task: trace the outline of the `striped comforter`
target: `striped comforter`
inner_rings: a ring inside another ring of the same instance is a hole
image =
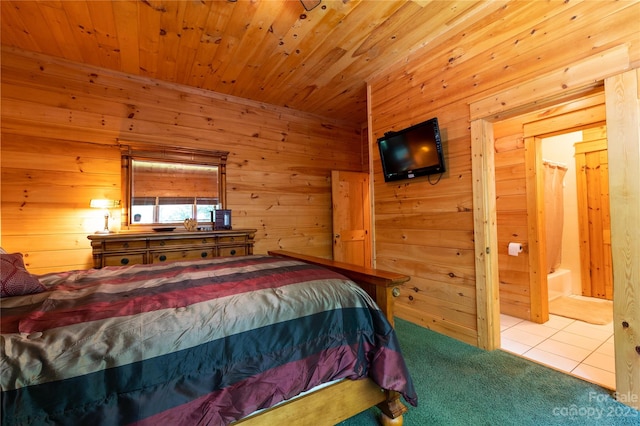
[[[2,425],[53,424],[93,425],[106,424],[171,425],[226,424],[329,381],[342,378],[356,379],[369,376],[383,388],[398,391],[414,406],[417,399],[393,330],[369,296],[355,284],[329,270],[293,260],[257,255],[202,261],[120,267],[42,275],[38,277],[51,291],[33,295],[6,298],[1,301],[1,392]]]

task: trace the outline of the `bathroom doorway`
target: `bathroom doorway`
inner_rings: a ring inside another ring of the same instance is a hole
[[[606,125],[605,98],[602,87],[578,97],[551,107],[512,117],[493,123],[497,229],[500,312],[518,318],[542,324],[549,320],[549,303],[548,264],[554,269],[567,269],[558,274],[563,282],[558,290],[562,293],[581,295],[579,288],[581,282],[580,249],[575,242],[580,240],[577,229],[578,220],[576,189],[564,197],[564,202],[569,202],[574,212],[570,218],[556,219],[545,208],[545,194],[552,192],[545,187],[545,158],[549,170],[565,174],[555,187],[562,189],[568,178],[576,182],[575,145],[583,141],[585,133],[590,133],[592,128],[599,129]],[[547,260],[547,254],[553,255],[553,247],[547,247],[546,240],[558,239],[557,248],[566,247],[566,253],[558,252],[560,259],[568,261],[565,265],[554,265],[555,261]],[[572,233],[565,234],[562,229],[554,231],[547,237],[546,225],[572,227]],[[552,147],[565,146],[564,151],[559,156],[552,150],[542,150],[546,144]],[[522,252],[511,253],[508,249],[513,243],[522,246]],[[566,241],[572,237],[571,244]],[[560,143],[565,138],[568,142]]]
[[[529,241],[530,249],[537,252],[530,255],[533,270],[538,270],[531,281],[531,305],[532,319],[539,323],[548,321],[550,313],[599,324],[612,322],[613,316],[613,280],[611,250],[611,236],[606,125],[603,120],[572,127],[568,123],[554,126],[552,121],[541,120],[551,125],[549,129],[525,125],[525,145],[529,147],[526,163],[535,171],[534,184],[528,186],[527,191],[536,195],[527,197],[530,227],[537,228],[537,240]],[[609,303],[595,303],[594,296]]]
[[[610,141],[608,149],[609,161],[617,166],[610,168],[613,270],[628,271],[624,274],[614,274],[614,320],[616,380],[615,389],[620,394],[638,394],[637,372],[640,366],[636,351],[637,340],[630,338],[624,327],[639,318],[638,300],[627,296],[634,290],[640,265],[638,238],[628,238],[637,232],[638,214],[637,181],[628,179],[629,175],[636,176],[639,169],[640,137],[637,124],[639,116],[638,97],[640,82],[637,70],[629,69],[628,61],[623,58],[621,68],[604,73],[598,70],[599,65],[605,63],[610,66],[615,62],[614,58],[605,62],[601,56],[588,58],[581,63],[587,80],[574,81],[570,91],[561,92],[548,82],[563,82],[567,74],[567,68],[558,69],[536,79],[535,84],[514,86],[471,103],[470,108],[471,116],[472,164],[474,203],[474,225],[479,231],[475,234],[478,323],[478,342],[481,347],[491,349],[500,348],[501,312],[504,300],[503,291],[507,285],[499,265],[507,255],[507,246],[500,239],[519,237],[528,231],[527,225],[501,236],[500,217],[495,214],[501,200],[495,196],[499,186],[497,158],[502,137],[515,153],[523,146],[523,136],[498,135],[498,123],[546,105],[549,112],[566,111],[565,106],[557,104],[594,85],[587,85],[604,77],[606,105],[606,119],[598,119],[591,108],[583,105],[582,120],[572,120],[573,125],[601,122],[606,123]],[[512,291],[511,306],[521,312],[529,308],[527,293]],[[530,168],[526,166],[505,166],[505,174],[526,172],[528,179]],[[526,278],[534,273],[527,267],[526,272],[515,270],[506,277]],[[509,188],[521,188],[523,179],[519,177]],[[637,409],[637,401],[622,401]],[[528,289],[523,282],[519,288]],[[514,216],[508,213],[507,220]],[[510,151],[507,156],[514,159]],[[520,195],[520,204],[524,201]]]
[[[615,386],[615,356],[613,336],[613,306],[611,302],[593,298],[583,290],[584,274],[582,263],[587,258],[587,266],[593,263],[583,253],[581,223],[590,223],[590,210],[608,210],[608,199],[593,201],[606,191],[599,190],[587,198],[591,208],[579,200],[586,190],[580,175],[606,170],[606,161],[589,160],[589,167],[584,161],[583,152],[592,150],[597,139],[601,149],[603,138],[606,145],[606,128],[603,122],[589,127],[583,125],[566,129],[555,128],[547,134],[542,130],[534,130],[537,134],[524,138],[529,160],[525,162],[536,171],[536,197],[527,197],[528,212],[541,212],[537,217],[537,225],[544,229],[539,233],[538,256],[531,256],[538,259],[542,273],[538,274],[541,306],[531,308],[532,312],[544,312],[548,307],[548,316],[542,321],[528,321],[505,314],[501,315],[501,348],[505,350],[613,390]],[[587,180],[592,183],[601,181],[590,176]],[[590,232],[602,236],[602,230]],[[587,269],[588,279],[594,275]],[[602,203],[607,203],[607,209],[602,209]],[[529,245],[533,251],[537,245]],[[592,222],[587,231],[594,227]],[[531,134],[530,128],[524,134]]]

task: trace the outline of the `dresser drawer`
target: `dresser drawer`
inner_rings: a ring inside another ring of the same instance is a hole
[[[145,264],[145,254],[141,253],[133,254],[107,255],[103,256],[103,266],[121,266],[137,264]]]
[[[230,236],[219,236],[218,239],[218,243],[220,244],[237,243],[243,243],[247,241],[247,237],[243,235],[234,235]]]
[[[159,263],[173,261],[187,260],[208,259],[215,256],[213,249],[204,248],[199,250],[183,250],[169,251],[153,252],[151,256],[151,263]]]
[[[111,241],[104,243],[105,251],[120,251],[127,250],[146,249],[146,241]]]
[[[175,239],[151,240],[149,243],[151,248],[171,247],[176,246],[197,246],[201,245],[204,246],[208,245],[211,246],[215,244],[215,238],[210,238],[203,237],[201,238],[193,238]]]
[[[244,245],[240,245],[238,246],[224,246],[218,247],[217,254],[219,256],[242,256],[247,254],[247,247]]]

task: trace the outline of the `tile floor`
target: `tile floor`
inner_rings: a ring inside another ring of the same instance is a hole
[[[550,320],[543,324],[539,324],[501,314],[501,346],[503,350],[507,351],[584,379],[609,389],[615,390],[615,370],[613,332],[613,324],[597,325],[550,314]]]

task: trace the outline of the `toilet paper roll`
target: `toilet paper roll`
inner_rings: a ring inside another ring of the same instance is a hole
[[[510,242],[508,246],[508,254],[511,256],[516,256],[523,251],[522,245],[519,243]]]

